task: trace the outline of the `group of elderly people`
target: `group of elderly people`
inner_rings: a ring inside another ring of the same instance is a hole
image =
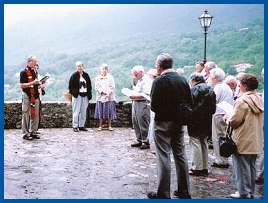
[[[171,167],[170,152],[172,151],[176,167],[177,181],[177,189],[173,194],[180,198],[190,198],[189,175],[198,176],[205,176],[209,175],[208,166],[208,138],[212,137],[215,159],[211,167],[229,168],[229,163],[227,158],[220,156],[219,149],[219,138],[225,136],[227,125],[230,125],[233,129],[232,137],[237,146],[237,152],[232,155],[234,172],[238,191],[230,196],[234,198],[254,198],[256,171],[256,160],[258,155],[263,154],[264,111],[263,98],[256,91],[259,83],[255,75],[240,72],[237,77],[229,76],[225,77],[224,71],[211,61],[205,63],[197,63],[195,69],[187,82],[181,71],[177,72],[173,69],[173,59],[168,53],[162,53],[157,57],[154,69],[150,69],[145,75],[144,66],[134,66],[132,70],[133,80],[133,94],[129,97],[132,101],[132,118],[133,126],[136,136],[136,142],[130,145],[142,150],[150,148],[150,141],[154,138],[158,163],[158,186],[157,191],[148,193],[148,198],[170,198],[170,179]],[[23,139],[36,138],[37,126],[29,123],[33,121],[36,123],[38,102],[38,90],[40,83],[37,79],[34,69],[36,58],[29,58],[25,69],[21,72],[20,81],[23,97],[22,129],[24,134]],[[85,125],[88,103],[92,96],[92,89],[90,77],[86,71],[82,62],[77,62],[75,71],[69,81],[69,91],[72,96],[73,125],[73,132],[86,131]],[[108,130],[112,131],[112,120],[116,119],[115,94],[115,85],[113,77],[109,74],[107,63],[100,66],[100,74],[95,78],[96,104],[94,117],[99,120],[99,131],[103,130],[103,120],[108,120]],[[185,125],[184,114],[186,106],[191,107],[192,117],[187,123],[190,147],[192,152],[191,165],[189,170],[184,145]],[[218,105],[224,102],[233,106],[233,114],[228,114]],[[259,179],[263,179],[263,172]]]
[[[264,112],[263,97],[256,91],[259,83],[257,79],[253,74],[245,73],[240,73],[236,76],[226,76],[225,72],[215,63],[211,61],[205,63],[196,63],[195,72],[191,74],[188,82],[186,84],[181,69],[176,72],[172,69],[172,57],[168,54],[163,54],[158,56],[156,63],[157,76],[153,83],[146,84],[148,80],[146,79],[147,75],[141,67],[134,67],[132,71],[137,83],[134,89],[139,93],[150,95],[150,100],[140,94],[130,97],[133,101],[134,128],[137,136],[137,141],[130,146],[145,149],[150,148],[149,138],[153,133],[157,152],[158,162],[158,187],[157,192],[152,192],[148,193],[148,198],[170,198],[170,151],[173,151],[177,174],[178,190],[174,192],[174,195],[180,198],[190,198],[188,174],[195,176],[206,176],[209,174],[208,167],[208,145],[207,141],[211,137],[213,145],[214,161],[211,166],[224,169],[229,167],[228,158],[221,156],[219,148],[219,139],[226,136],[227,125],[230,125],[233,130],[232,137],[237,146],[237,152],[232,156],[234,173],[238,190],[229,196],[233,198],[254,198],[255,183],[263,182],[263,164],[260,175],[256,178],[256,162],[257,156],[263,154],[263,138]],[[181,127],[184,122],[179,123],[180,119],[176,115],[183,117],[176,109],[177,103],[188,101],[192,107],[192,119],[187,125],[190,146],[192,152],[190,169],[188,169],[183,142],[184,129]],[[233,107],[233,113],[228,112],[218,104],[223,104],[225,103]],[[153,121],[149,119],[151,113],[155,113]],[[154,129],[149,127],[151,122],[154,122]],[[192,101],[189,101],[189,93]],[[151,109],[150,113],[149,105]]]
[[[196,64],[196,72],[205,73],[206,80],[213,88],[216,95],[216,103],[218,104],[224,101],[233,105],[233,111],[230,116],[230,112],[224,112],[221,108],[217,106],[212,118],[212,138],[215,157],[215,161],[212,166],[222,168],[228,168],[229,164],[228,159],[219,155],[219,137],[225,136],[227,124],[231,126],[233,130],[232,137],[237,147],[237,153],[232,155],[234,172],[236,178],[237,188],[239,190],[230,196],[234,198],[254,198],[255,183],[263,183],[264,179],[263,174],[263,146],[264,142],[263,138],[264,128],[264,95],[257,93],[257,90],[259,83],[255,75],[241,72],[235,77],[230,75],[226,77],[224,71],[218,67],[214,62],[208,62],[205,64]],[[256,160],[258,154],[260,157],[260,173],[256,176]],[[262,80],[264,77],[264,73],[262,70]]]

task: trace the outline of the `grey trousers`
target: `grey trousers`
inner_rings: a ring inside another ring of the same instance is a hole
[[[153,141],[155,132],[154,127],[154,123],[155,113],[152,111],[150,111],[150,121],[148,133],[148,139],[151,144]]]
[[[223,118],[224,115],[213,115],[212,122],[212,136],[213,148],[216,159],[215,162],[218,164],[228,164],[228,158],[227,158],[220,156],[219,149],[219,137],[225,137],[226,129],[227,129],[227,125]]]
[[[72,98],[72,114],[73,112],[72,120],[72,124],[73,128],[84,127],[86,120],[86,116],[88,104],[88,98],[87,96],[83,97],[82,98],[79,94],[77,98],[73,97]]]
[[[191,137],[190,137],[189,141],[191,149],[192,155],[192,169],[197,170],[209,169],[208,168],[208,150],[207,137],[206,137],[202,139]]]
[[[257,167],[255,167],[257,155],[237,154],[233,154],[235,155],[232,155],[234,165],[234,169],[236,180],[237,187],[240,195],[245,195],[245,196],[249,194],[254,195],[255,189],[256,168]]]
[[[31,118],[30,107],[30,100],[26,93],[23,92],[22,97],[22,134],[26,134],[33,133],[37,132],[39,123],[39,108],[40,100],[38,99],[35,100],[35,117],[33,118]]]
[[[189,183],[188,164],[185,152],[184,137],[184,127],[179,125],[175,122],[171,121],[167,121],[163,122],[155,121],[155,140],[156,150],[158,162],[158,187],[157,194],[162,197],[170,198],[170,189],[171,167],[171,163],[170,154],[172,150],[174,158],[176,168],[177,182],[178,192],[184,194],[189,195]]]
[[[134,130],[135,130],[136,137],[138,142],[144,142],[148,143],[148,133],[150,121],[150,107],[148,106],[146,101],[134,101],[133,104],[132,118]]]

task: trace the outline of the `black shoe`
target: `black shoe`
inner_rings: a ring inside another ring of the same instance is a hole
[[[208,169],[203,169],[202,172],[205,176],[208,176],[209,174]]]
[[[218,164],[214,162],[211,166],[214,167],[226,169],[229,167],[229,164]]]
[[[208,149],[213,149],[213,143],[211,139],[208,139],[207,141],[208,145]]]
[[[35,133],[33,133],[32,132],[31,137],[35,139],[40,139],[40,136]]]
[[[23,137],[23,139],[28,140],[33,140],[34,139],[31,135],[27,134],[26,133]]]
[[[142,142],[138,142],[131,144],[131,147],[138,147],[142,146]]]
[[[144,143],[142,143],[142,145],[140,147],[141,150],[146,149],[150,149],[150,144]]]
[[[183,193],[179,193],[177,189],[176,192],[175,190],[173,194],[175,194],[173,195],[181,199],[191,199],[191,196],[188,194]]]
[[[147,195],[148,198],[151,199],[170,199],[170,197],[164,197],[160,196],[155,192],[148,192]]]
[[[89,131],[84,127],[79,127],[79,130],[82,131]]]
[[[198,170],[190,169],[189,174],[189,175],[196,176],[208,176],[208,170],[206,169],[202,170]]]
[[[208,144],[208,149],[213,149],[213,144]]]
[[[79,128],[73,128],[74,133],[75,132],[79,132]]]

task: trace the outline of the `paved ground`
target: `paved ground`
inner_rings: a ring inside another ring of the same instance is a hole
[[[135,198],[140,199],[146,198],[146,192],[152,190],[156,189],[157,173],[156,166],[155,147],[152,145],[151,149],[144,151],[129,147],[134,139],[134,133],[132,129],[117,128],[114,132],[105,131],[97,132],[95,128],[89,132],[74,133],[71,129],[46,129],[42,130],[42,139],[33,141],[26,141],[22,139],[19,130],[5,130],[4,143],[4,198],[9,199],[55,199],[94,199],[98,198],[105,199],[131,199]],[[234,182],[232,178],[232,169],[218,169],[210,168],[210,174],[208,178],[191,177],[191,192],[193,198],[227,198],[229,194],[235,192]],[[172,191],[176,190],[175,183],[176,182],[174,163],[172,164]],[[256,192],[257,198],[263,197],[263,186],[256,186]],[[187,145],[187,153],[189,157],[189,149],[187,136],[185,136]]]

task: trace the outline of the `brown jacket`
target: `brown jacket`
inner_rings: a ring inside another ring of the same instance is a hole
[[[234,105],[234,114],[230,119],[230,123],[234,130],[233,133],[233,139],[237,146],[239,154],[257,154],[261,153],[263,149],[264,117],[264,108],[263,99],[254,91],[245,92],[241,97],[237,99]]]

